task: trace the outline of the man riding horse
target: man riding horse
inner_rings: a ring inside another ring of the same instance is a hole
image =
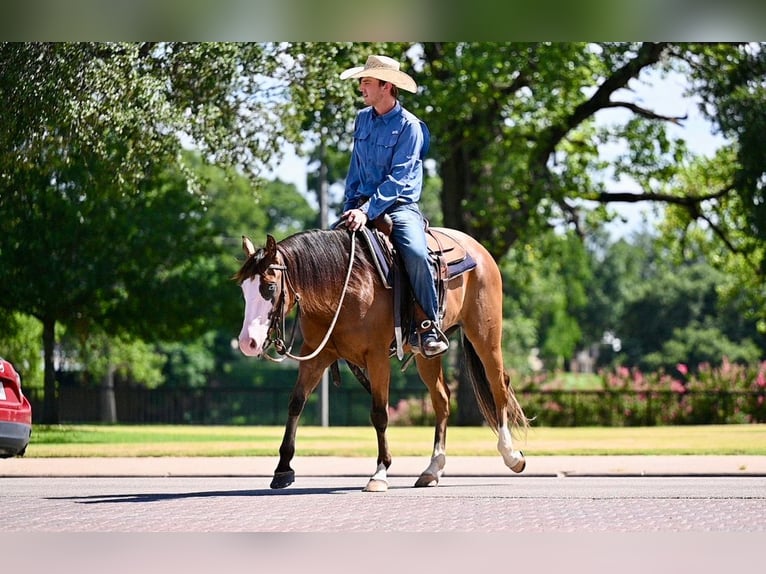
[[[393,224],[389,237],[401,258],[419,307],[416,311],[416,338],[409,343],[427,357],[435,357],[447,352],[449,345],[447,337],[442,333],[433,270],[430,260],[425,232],[425,222],[417,203],[421,197],[423,178],[423,159],[429,147],[430,135],[426,124],[403,107],[398,100],[398,88],[416,93],[418,87],[413,79],[399,69],[399,63],[387,56],[371,55],[363,67],[350,68],[341,74],[341,79],[358,78],[360,91],[366,107],[358,112],[355,123],[353,152],[346,180],[344,208],[341,220],[351,231],[359,230],[370,221],[388,214]]]

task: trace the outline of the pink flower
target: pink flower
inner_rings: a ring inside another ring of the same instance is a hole
[[[758,376],[756,380],[756,384],[760,387],[766,387],[766,375],[763,370],[760,370]]]
[[[682,363],[677,363],[676,368],[682,375],[686,376],[688,373],[688,366]]]
[[[548,401],[545,405],[545,409],[555,413],[561,412],[563,411],[563,407],[558,402],[554,401]]]
[[[627,367],[621,366],[617,368],[617,373],[619,377],[624,378],[626,379],[630,377],[630,371]]]
[[[670,385],[671,391],[680,394],[686,393],[686,389],[684,385],[680,381],[673,379]]]

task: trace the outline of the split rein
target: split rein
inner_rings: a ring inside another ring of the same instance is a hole
[[[317,348],[310,355],[300,356],[293,355],[290,351],[295,339],[297,320],[293,323],[289,346],[281,336],[285,330],[287,312],[285,308],[286,289],[289,285],[295,297],[298,318],[301,312],[300,304],[301,296],[290,284],[287,266],[272,264],[267,269],[282,271],[281,282],[281,291],[279,300],[274,308],[263,356],[273,362],[281,362],[288,358],[298,361],[307,361],[316,357],[325,347],[336,325],[347,291],[355,258],[356,242],[356,235],[354,231],[351,235],[351,247],[348,267],[341,295],[332,321],[323,339]],[[271,356],[266,351],[272,344],[280,357]]]

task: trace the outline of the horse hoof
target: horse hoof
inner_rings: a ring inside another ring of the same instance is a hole
[[[526,461],[523,452],[519,451],[521,458],[520,462],[519,462],[510,469],[515,473],[519,473],[523,472],[526,466]]]
[[[437,486],[439,482],[439,478],[431,474],[424,474],[419,477],[414,486],[419,488],[420,487],[433,487]]]
[[[294,483],[295,477],[295,472],[292,470],[288,471],[280,472],[275,472],[272,480],[270,486],[271,489],[280,489],[285,488],[289,486]]]
[[[388,489],[388,484],[386,481],[377,479],[370,479],[367,484],[363,490],[365,492],[386,492]]]

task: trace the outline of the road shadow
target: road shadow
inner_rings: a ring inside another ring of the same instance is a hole
[[[276,489],[219,490],[192,492],[166,493],[136,493],[78,496],[46,497],[46,500],[70,501],[81,504],[146,503],[188,499],[243,497],[292,496],[320,495],[341,494],[351,492],[362,492],[362,487],[328,487],[326,488],[298,488]]]

